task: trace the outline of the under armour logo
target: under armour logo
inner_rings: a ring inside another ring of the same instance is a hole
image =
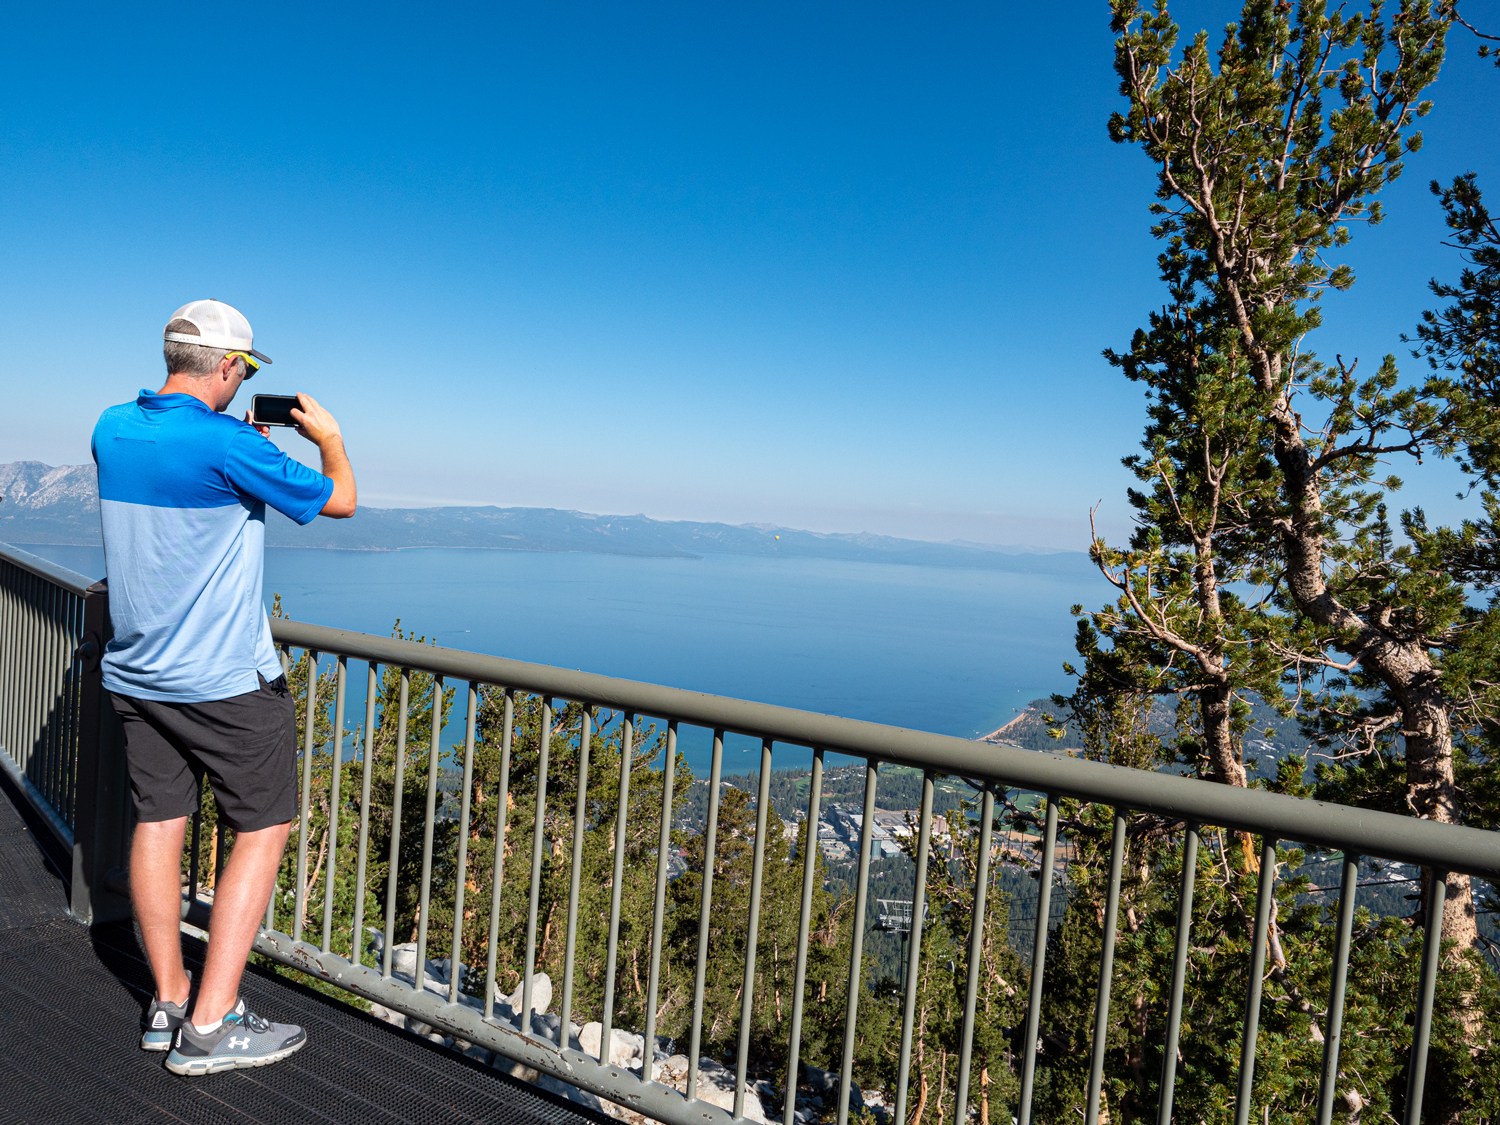
[[[236,1037],[230,1036],[227,1041],[228,1046],[232,1049],[248,1049],[250,1045],[250,1037]]]

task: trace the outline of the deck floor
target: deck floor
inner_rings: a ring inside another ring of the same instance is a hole
[[[153,987],[133,926],[121,923],[85,928],[66,915],[66,887],[16,803],[10,784],[0,784],[0,1121],[40,1125],[130,1125],[165,1122],[308,1125],[312,1123],[502,1123],[506,1125],[600,1125],[602,1117],[388,1025],[285,978],[249,969],[243,991],[255,1009],[274,1019],[306,1027],[310,1042],[293,1057],[268,1067],[201,1078],[176,1077],[162,1066],[164,1056],[138,1050],[139,1019]],[[201,965],[202,946],[185,937],[189,965]]]

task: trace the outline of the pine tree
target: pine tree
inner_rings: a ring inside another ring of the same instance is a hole
[[[1096,754],[1138,766],[1184,760],[1211,779],[1244,785],[1241,743],[1252,696],[1303,715],[1318,737],[1358,765],[1324,771],[1325,785],[1381,782],[1379,797],[1432,820],[1484,822],[1458,787],[1466,740],[1495,712],[1476,687],[1494,680],[1494,624],[1467,605],[1460,575],[1441,560],[1463,537],[1430,532],[1418,512],[1395,524],[1388,506],[1399,479],[1381,476],[1385,460],[1459,454],[1481,478],[1496,426],[1492,387],[1439,372],[1413,385],[1388,356],[1368,375],[1354,359],[1321,360],[1310,348],[1325,297],[1352,285],[1352,271],[1331,261],[1356,224],[1379,221],[1377,195],[1419,147],[1423,94],[1441,67],[1452,9],[1416,0],[1354,12],[1313,0],[1291,4],[1249,0],[1214,52],[1203,32],[1184,45],[1165,6],[1115,0],[1116,68],[1127,105],[1109,124],[1115,141],[1140,147],[1157,170],[1156,227],[1167,302],[1111,361],[1146,390],[1149,418],[1142,452],[1126,460],[1141,484],[1130,496],[1139,527],[1124,549],[1095,540],[1094,557],[1119,594],[1115,603],[1082,619],[1076,714],[1093,717]],[[1328,964],[1317,915],[1295,893],[1301,854],[1279,851],[1267,1011],[1274,1025],[1262,1033],[1255,1096],[1270,1113],[1301,1121],[1307,1095],[1297,1081],[1317,1029],[1318,975]],[[1449,875],[1441,932],[1452,944],[1444,986],[1454,989],[1436,1051],[1486,1057],[1493,979],[1479,974],[1471,880]],[[1116,962],[1129,1012],[1148,999],[1162,945],[1136,939],[1174,865],[1168,837],[1129,840],[1131,877],[1122,892],[1130,921]],[[1220,846],[1196,926],[1213,925],[1226,952],[1250,936],[1256,847],[1243,838],[1232,857]],[[1395,978],[1427,936],[1408,921],[1370,920],[1369,994],[1392,1006],[1373,1020],[1398,1019],[1403,1006],[1378,981]],[[1128,1114],[1151,1034],[1150,1016],[1111,1019],[1106,1104]],[[1473,1066],[1454,1066],[1440,1077],[1430,1068],[1429,1101],[1448,1120],[1488,1098]],[[1401,1076],[1351,1049],[1344,1072],[1359,1075],[1367,1104],[1395,1105]],[[1190,1066],[1181,1078],[1184,1095],[1206,1121],[1221,1111],[1224,1077]],[[1177,729],[1154,743],[1136,738],[1148,697],[1177,698]],[[1087,981],[1088,931],[1064,929],[1059,946],[1062,980]],[[1097,892],[1083,865],[1070,911],[1087,913]],[[1086,854],[1091,814],[1081,811],[1069,824]],[[1450,337],[1423,334],[1429,356],[1440,359]],[[1444,314],[1435,313],[1423,328],[1440,334]]]
[[[1304,343],[1318,324],[1320,297],[1353,283],[1348,267],[1328,265],[1324,256],[1348,242],[1350,223],[1380,219],[1376,195],[1421,143],[1413,123],[1430,108],[1420,97],[1442,63],[1447,20],[1427,2],[1404,2],[1388,20],[1377,5],[1367,17],[1304,2],[1293,19],[1288,6],[1256,0],[1226,33],[1214,67],[1202,33],[1174,60],[1177,31],[1164,9],[1147,14],[1134,2],[1115,2],[1116,66],[1130,108],[1110,121],[1115,140],[1140,146],[1158,169],[1157,234],[1169,243],[1161,261],[1177,315],[1154,322],[1132,351],[1168,384],[1183,374],[1155,358],[1189,313],[1193,324],[1215,326],[1207,348],[1216,363],[1185,369],[1233,410],[1226,416],[1237,449],[1251,450],[1266,486],[1246,499],[1242,522],[1263,547],[1265,563],[1228,551],[1262,576],[1300,632],[1294,645],[1277,626],[1257,643],[1281,650],[1293,678],[1319,664],[1359,669],[1382,687],[1399,715],[1407,773],[1407,800],[1419,815],[1450,822],[1461,819],[1453,772],[1452,706],[1441,685],[1433,639],[1452,629],[1463,597],[1453,581],[1411,568],[1409,552],[1392,548],[1381,493],[1397,482],[1376,478],[1381,458],[1453,449],[1453,424],[1461,412],[1438,383],[1403,388],[1389,356],[1370,377],[1357,377],[1355,361],[1321,362]],[[1444,931],[1466,950],[1476,937],[1469,879],[1450,878]],[[1200,419],[1178,410],[1182,426],[1198,430]]]

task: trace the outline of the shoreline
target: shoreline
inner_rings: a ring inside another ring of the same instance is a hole
[[[976,741],[993,744],[1000,744],[1008,742],[1003,736],[1029,719],[1042,714],[1038,708],[1028,705],[1020,709],[1016,715],[1005,723],[986,734],[979,736]]]

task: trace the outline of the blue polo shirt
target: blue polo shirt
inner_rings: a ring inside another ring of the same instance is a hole
[[[281,674],[263,602],[264,517],[267,504],[302,525],[314,520],[334,488],[332,480],[290,458],[246,422],[215,411],[195,397],[184,394],[156,394],[143,390],[135,401],[106,409],[94,429],[92,448],[97,468],[113,637],[103,658],[103,684],[108,690],[137,698],[187,703],[229,698],[258,689],[257,673],[269,680]]]

